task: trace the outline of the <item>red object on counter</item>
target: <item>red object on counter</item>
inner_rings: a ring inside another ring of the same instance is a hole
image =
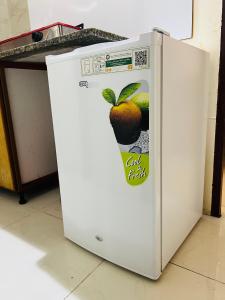
[[[83,29],[83,24],[80,24],[75,26],[67,24],[61,22],[58,22],[42,27],[13,37],[0,41],[0,51],[2,51],[18,47],[35,42],[44,40],[67,34]],[[36,33],[40,33],[39,38],[41,37],[42,38],[36,41],[34,39],[34,34]]]

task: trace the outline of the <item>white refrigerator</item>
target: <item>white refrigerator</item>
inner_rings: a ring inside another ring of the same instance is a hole
[[[152,279],[157,279],[171,258],[202,215],[207,109],[207,66],[208,56],[206,52],[158,32],[151,32],[124,41],[94,45],[77,49],[69,53],[53,56],[46,56],[59,176],[65,237],[86,249],[116,264]]]

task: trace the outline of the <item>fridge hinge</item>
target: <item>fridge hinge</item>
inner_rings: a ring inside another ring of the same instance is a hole
[[[160,28],[156,27],[154,27],[153,30],[155,32],[159,32],[157,33],[163,34],[167,36],[170,36],[170,33]]]

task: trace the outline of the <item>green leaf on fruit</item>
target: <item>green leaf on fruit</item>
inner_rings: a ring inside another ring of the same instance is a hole
[[[148,110],[149,108],[149,94],[146,92],[143,92],[139,93],[133,96],[130,100],[136,104],[142,111]]]
[[[116,101],[116,97],[114,91],[112,89],[108,88],[107,88],[102,91],[102,95],[106,101],[110,103],[111,104],[115,105]]]
[[[136,91],[140,88],[141,84],[142,83],[132,83],[128,85],[124,88],[122,90],[120,94],[118,99],[117,104],[122,103],[120,102],[124,101]]]

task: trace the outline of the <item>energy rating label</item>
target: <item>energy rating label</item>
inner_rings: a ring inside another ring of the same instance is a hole
[[[130,49],[122,51],[110,53],[105,53],[101,55],[88,57],[81,59],[81,72],[83,76],[97,74],[128,71],[146,69],[150,68],[150,51],[149,47],[143,47],[145,48]]]

